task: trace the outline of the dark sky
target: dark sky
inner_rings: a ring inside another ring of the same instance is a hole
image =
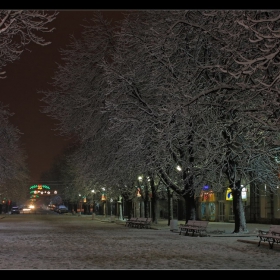
[[[44,34],[45,38],[53,43],[47,46],[39,46],[32,43],[26,47],[31,51],[25,50],[18,61],[8,65],[5,69],[7,78],[0,80],[0,102],[9,106],[10,112],[15,114],[10,118],[10,122],[18,128],[22,132],[21,141],[28,156],[28,165],[31,175],[32,184],[36,184],[39,179],[42,172],[46,171],[50,168],[54,158],[61,153],[70,141],[58,136],[57,132],[53,131],[56,122],[44,114],[40,113],[40,107],[45,104],[38,100],[43,97],[37,92],[40,90],[47,90],[52,77],[57,66],[56,63],[61,63],[59,49],[64,49],[69,42],[70,33],[78,38],[82,29],[80,24],[85,24],[84,19],[90,19],[95,10],[65,10],[60,12],[56,19],[50,24],[56,28],[53,32]],[[121,18],[122,11],[115,10],[106,10],[106,15],[110,18]]]

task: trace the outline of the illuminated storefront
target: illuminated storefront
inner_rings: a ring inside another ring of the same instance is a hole
[[[234,222],[233,206],[232,201],[232,193],[230,188],[228,188],[222,192],[214,193],[209,186],[205,185],[202,189],[201,193],[198,199],[198,210],[197,208],[198,219],[203,220],[213,221],[220,222]],[[245,209],[248,197],[248,188],[243,187],[241,192],[243,204]]]
[[[200,219],[203,220],[215,221],[216,219],[216,200],[214,192],[210,189],[210,187],[206,185],[206,186],[203,187],[200,197],[200,205],[199,210],[200,208]]]

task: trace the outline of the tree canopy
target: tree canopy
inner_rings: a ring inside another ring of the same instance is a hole
[[[76,136],[82,146],[74,156],[84,178],[94,178],[98,184],[110,184],[118,189],[120,184],[133,187],[139,174],[158,177],[164,184],[186,200],[188,220],[194,213],[194,200],[206,183],[215,191],[222,191],[229,186],[233,190],[236,222],[235,231],[246,230],[241,198],[242,187],[256,181],[259,185],[267,184],[273,193],[279,184],[278,166],[275,160],[279,152],[279,94],[277,81],[279,74],[279,38],[279,11],[191,11],[186,10],[148,11],[128,13],[122,21],[112,24],[96,13],[92,20],[92,25],[86,26],[81,41],[73,38],[67,49],[61,52],[65,63],[59,66],[54,78],[53,89],[43,92],[46,105],[42,111],[58,121],[58,130],[63,134]],[[175,170],[178,165],[181,171]]]
[[[5,78],[6,71],[2,71],[7,64],[7,63],[11,63],[18,59],[28,44],[33,43],[43,46],[50,44],[50,42],[45,40],[45,38],[41,36],[42,33],[51,32],[55,29],[47,26],[55,19],[59,12],[54,11],[34,10],[0,10],[0,74],[0,78]]]

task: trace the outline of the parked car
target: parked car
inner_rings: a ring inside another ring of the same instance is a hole
[[[20,212],[19,207],[15,206],[11,208],[11,214],[20,214]]]
[[[60,214],[67,213],[69,212],[68,208],[64,205],[59,205],[56,209],[55,211]]]
[[[56,207],[54,204],[49,204],[48,207],[48,209],[54,211]]]

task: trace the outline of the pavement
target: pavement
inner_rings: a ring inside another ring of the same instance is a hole
[[[213,237],[217,236],[227,237],[225,236],[240,237],[246,237],[253,236],[257,238],[258,230],[268,230],[270,225],[270,224],[246,223],[248,232],[246,233],[240,232],[242,233],[233,233],[234,227],[234,223],[220,222],[209,222],[207,228],[207,235]],[[157,223],[152,224],[151,228],[157,230],[166,230],[171,231],[175,233],[179,233],[179,224],[185,224],[185,220],[171,220],[168,226],[168,219],[158,219]],[[126,219],[118,219],[117,217],[108,215],[109,216],[97,215],[84,215],[74,214],[81,218],[89,218],[94,219],[101,222],[110,223],[116,223],[125,226],[126,222]],[[49,210],[45,211],[37,212],[37,214],[47,214],[60,215],[57,213]],[[0,214],[0,219],[6,216],[11,214]],[[64,215],[68,215],[72,216],[72,213],[62,214]],[[23,215],[28,215],[27,213]]]
[[[213,237],[216,236],[231,236],[238,237],[238,236],[242,237],[257,236],[259,230],[268,230],[270,225],[270,224],[247,223],[247,227],[248,233],[233,233],[234,229],[234,223],[218,222],[209,222],[207,228],[207,234]],[[168,220],[164,219],[158,219],[157,223],[153,223],[151,228],[157,230],[169,230],[175,232],[179,232],[179,224],[185,224],[185,220],[171,220],[168,226]],[[98,215],[93,218],[103,222],[113,222],[125,225],[126,220],[121,220],[114,218],[116,217],[111,218],[110,216],[106,217]],[[89,215],[81,215],[80,217],[87,216]]]
[[[268,230],[270,224],[247,223],[248,233],[232,234],[235,223],[209,222],[207,229],[207,237],[195,237],[179,235],[178,226],[186,222],[173,220],[170,226],[166,219],[159,219],[157,223],[152,223],[152,230],[144,230],[125,227],[125,220],[119,220],[118,217],[98,215],[58,214],[51,211],[30,214],[0,214],[0,236],[1,240],[0,253],[0,269],[16,270],[23,269],[103,269],[203,269],[279,269],[280,267],[278,255],[280,251],[280,244],[275,244],[272,251],[267,243],[257,247],[259,239],[257,235],[258,229]]]
[[[246,223],[248,232],[233,233],[234,229],[234,223],[218,222],[209,222],[207,228],[207,236],[212,237],[238,237],[237,241],[245,243],[253,244],[257,245],[259,241],[258,234],[258,230],[268,230],[270,225],[270,224]],[[181,220],[176,220],[170,221],[170,225],[168,225],[168,220],[164,219],[159,219],[156,224],[153,222],[151,229],[169,231],[179,234],[179,224],[185,224],[185,221]],[[103,216],[95,216],[95,220],[96,219],[102,222],[114,222],[125,226],[126,221],[113,218],[109,217],[104,218]],[[273,246],[280,249],[280,244],[274,244],[277,246]]]

